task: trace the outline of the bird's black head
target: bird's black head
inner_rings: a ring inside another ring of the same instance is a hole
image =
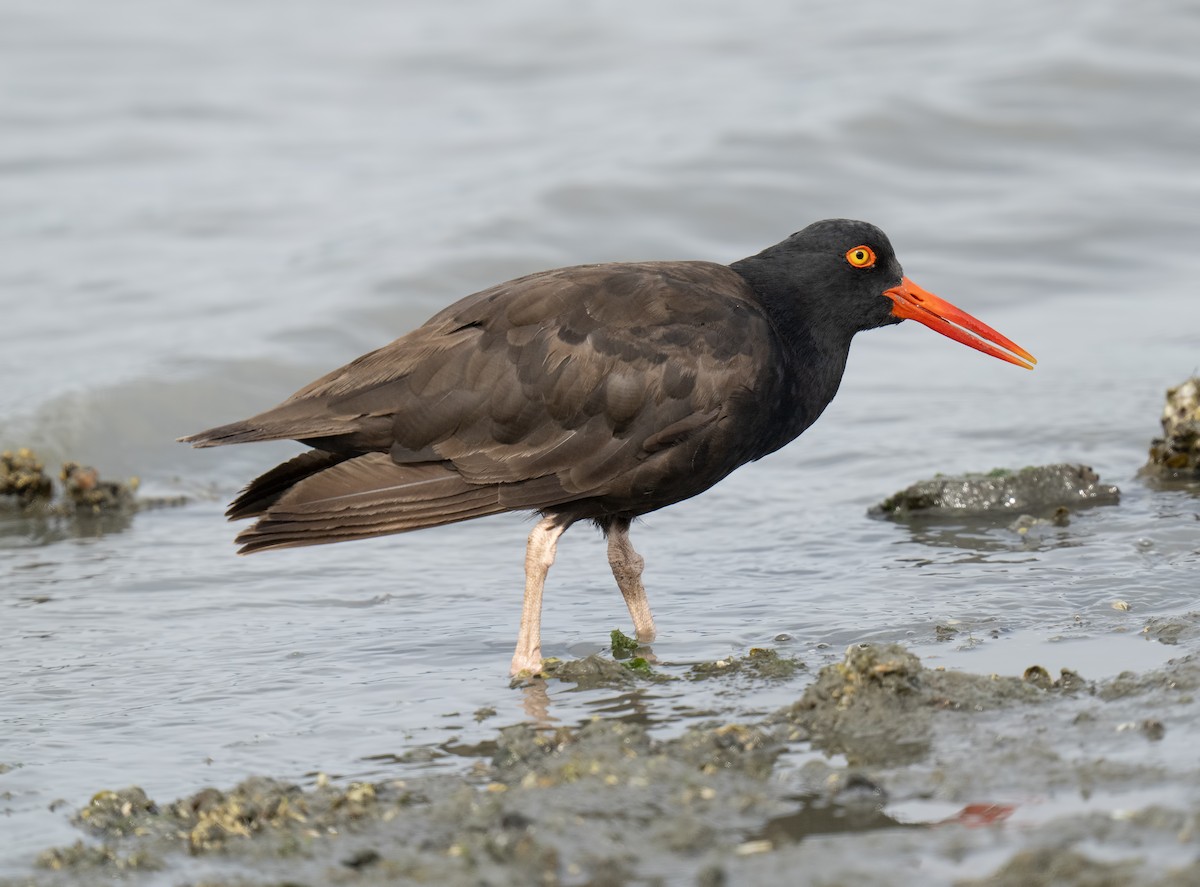
[[[894,302],[883,293],[903,281],[903,272],[888,238],[878,227],[866,222],[844,219],[830,219],[814,223],[754,256],[733,264],[733,268],[748,280],[770,312],[785,326],[791,326],[790,319],[802,320],[806,326],[828,327],[829,332],[842,332],[847,340],[856,332],[899,322],[903,318],[893,315]]]
[[[1001,359],[1029,369],[1036,362],[1029,353],[967,313],[924,290],[905,277],[887,236],[876,226],[857,220],[831,219],[813,223],[782,242],[730,266],[750,284],[784,340],[793,348],[846,349],[854,333],[913,319],[957,341]]]

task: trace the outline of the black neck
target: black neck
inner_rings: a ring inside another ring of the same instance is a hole
[[[781,271],[779,262],[761,254],[734,263],[730,266],[749,283],[775,330],[784,366],[777,415],[780,421],[778,433],[769,452],[793,440],[814,422],[836,394],[846,365],[853,331],[838,325],[828,309],[820,310],[820,293],[799,290]]]

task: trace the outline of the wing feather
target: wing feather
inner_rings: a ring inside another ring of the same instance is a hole
[[[291,437],[343,457],[281,495],[263,476],[257,497],[276,496],[260,523],[242,535],[246,550],[307,543],[313,534],[334,538],[388,533],[515,508],[542,508],[572,500],[626,494],[654,508],[654,483],[668,484],[692,471],[694,493],[756,455],[731,432],[777,371],[771,327],[742,278],[726,266],[697,262],[581,266],[531,275],[475,294],[442,311],[421,328],[313,382],[271,411],[186,438],[199,446]],[[696,467],[700,455],[713,464]]]

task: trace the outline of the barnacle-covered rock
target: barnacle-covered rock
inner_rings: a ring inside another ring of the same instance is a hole
[[[1034,518],[1064,519],[1057,509],[1118,504],[1120,493],[1116,486],[1100,483],[1100,477],[1091,467],[1077,464],[1058,464],[1023,468],[1016,471],[997,469],[985,474],[975,473],[953,476],[939,476],[916,483],[888,498],[871,509],[871,515],[891,518],[989,516],[1030,515]]]
[[[1149,460],[1141,470],[1142,475],[1169,480],[1200,480],[1200,377],[1192,377],[1181,384],[1168,390],[1161,420],[1164,436],[1152,440],[1149,451]]]

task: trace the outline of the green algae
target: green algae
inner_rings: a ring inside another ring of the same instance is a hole
[[[629,637],[618,629],[614,629],[610,635],[610,645],[614,658],[621,659],[631,657],[639,646],[639,642]]]

